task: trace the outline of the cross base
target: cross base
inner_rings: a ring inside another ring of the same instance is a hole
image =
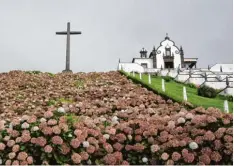
[[[72,73],[72,70],[67,69],[69,70],[66,69],[61,72],[66,73]]]

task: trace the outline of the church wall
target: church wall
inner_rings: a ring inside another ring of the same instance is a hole
[[[204,83],[205,79],[203,77],[195,78],[191,77],[189,80],[189,83],[192,83],[196,85],[202,85],[200,84]]]
[[[169,75],[171,77],[175,78],[178,74],[176,69],[172,70],[170,70]]]
[[[131,71],[139,72],[143,73],[144,72],[144,68],[138,64],[134,63],[119,63],[118,69],[121,70],[122,69],[127,72],[133,72]]]
[[[181,75],[179,74],[176,79],[177,81],[184,82],[189,78],[189,75],[185,74],[187,75]]]
[[[141,63],[147,63],[147,68],[153,68],[153,59],[147,59],[141,58],[143,59],[136,59],[135,58],[134,63],[140,64],[138,65],[141,65]]]
[[[206,82],[205,85],[211,87],[215,89],[224,89],[226,86],[226,82],[220,82],[216,81],[218,82]]]
[[[219,94],[223,95],[233,95],[233,88],[228,88],[226,89]]]
[[[178,68],[179,64],[181,68],[181,54],[180,56],[179,51],[177,47],[175,47],[173,42],[168,41],[164,41],[162,44],[162,46],[157,49],[157,56],[156,54],[157,62],[157,67],[160,68],[161,68],[162,65],[163,69],[165,67],[164,64],[163,54],[166,55],[165,48],[167,44],[170,46],[171,50],[171,55],[174,54],[174,68]]]
[[[222,67],[222,71],[225,72],[233,72],[233,64],[216,64],[209,69],[212,71],[213,71],[219,72],[220,70],[221,65]]]

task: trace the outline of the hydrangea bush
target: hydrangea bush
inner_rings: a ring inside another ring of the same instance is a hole
[[[128,116],[129,110],[118,111],[116,116],[107,118],[101,117],[93,119],[87,116],[79,116],[65,111],[61,108],[45,112],[43,117],[29,116],[25,115],[20,119],[14,119],[11,121],[0,121],[0,157],[1,164],[12,165],[24,164],[22,165],[41,164],[103,164],[112,165],[116,164],[120,165],[137,164],[214,164],[232,164],[233,144],[233,120],[231,114],[225,114],[213,108],[205,110],[201,107],[190,111],[183,109],[176,111],[171,111],[170,116],[166,115],[162,116],[156,115],[143,117],[136,119],[132,119]]]

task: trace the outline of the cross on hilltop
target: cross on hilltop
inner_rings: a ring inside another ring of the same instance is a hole
[[[56,32],[56,35],[67,35],[66,51],[66,63],[65,70],[62,71],[64,72],[72,72],[72,70],[70,70],[70,35],[76,35],[81,34],[81,31],[70,31],[70,22],[68,22],[67,25],[67,31],[64,31]]]

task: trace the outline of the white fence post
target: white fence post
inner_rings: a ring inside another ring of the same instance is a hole
[[[148,83],[151,84],[151,76],[149,72],[148,77]]]
[[[183,87],[183,100],[186,101],[187,101],[187,96],[186,87]]]
[[[165,82],[163,78],[162,81],[162,91],[165,92]]]
[[[226,99],[224,102],[224,111],[227,113],[229,113],[229,109],[228,102]]]
[[[142,79],[142,75],[140,71],[139,75],[140,79]]]

